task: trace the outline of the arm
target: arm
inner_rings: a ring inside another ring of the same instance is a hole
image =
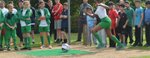
[[[61,16],[60,17],[60,18],[65,19],[69,18],[68,17],[68,10],[64,11],[63,11]]]
[[[138,26],[140,28],[142,24],[143,20],[143,16],[144,14],[142,12],[140,22]]]
[[[56,10],[53,10],[55,16],[56,14],[57,16],[57,14],[60,10],[62,7],[63,6],[59,5]]]
[[[116,21],[116,26],[118,26],[120,20],[120,16],[118,12],[118,17]]]
[[[46,9],[46,16],[45,14],[46,19],[50,19],[51,15],[48,9]]]
[[[1,20],[0,18],[1,23],[0,21],[0,27],[2,27],[4,23],[3,23],[5,19],[4,18],[2,11],[0,12]]]
[[[26,14],[24,15],[26,16],[23,16],[21,15],[22,20],[26,20],[26,19],[31,17],[32,13],[30,9],[28,9]]]
[[[97,6],[101,6],[105,8],[105,9],[109,9],[109,6],[108,6],[104,4],[101,3]]]
[[[127,25],[129,20],[126,20],[125,24],[124,24],[123,28],[126,28]]]
[[[11,26],[6,22],[4,23],[10,28],[12,28],[12,26]]]
[[[36,10],[35,17],[36,15],[36,21],[37,21],[41,20],[39,19],[41,14],[39,10]]]

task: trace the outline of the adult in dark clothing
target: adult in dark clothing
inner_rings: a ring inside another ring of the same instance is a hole
[[[57,34],[56,30],[54,28],[54,19],[52,15],[51,14],[50,22],[51,20],[50,27],[51,31],[50,32],[51,37],[53,32],[54,34],[54,40],[56,40]],[[53,4],[52,0],[48,0],[46,4],[45,5],[46,8],[48,8],[49,12],[52,13]]]
[[[83,0],[83,2],[80,6],[80,18],[78,22],[78,36],[77,43],[79,41],[80,43],[82,36],[83,28],[86,23],[86,17],[85,19],[86,15],[84,12],[84,11],[87,7],[91,7],[89,8],[94,9],[92,7],[88,2],[88,0]]]

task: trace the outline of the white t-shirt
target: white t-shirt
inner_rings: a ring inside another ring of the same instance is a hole
[[[96,12],[95,10],[95,14],[97,14],[98,15],[100,19],[104,18],[108,16],[105,8],[101,6],[98,6]]]
[[[7,8],[2,8],[2,12],[4,17],[5,17],[5,15],[9,12]]]
[[[13,9],[13,14],[16,14],[17,12],[17,11],[14,7]]]
[[[26,26],[26,25],[25,21],[22,21],[21,19],[20,23],[22,27],[25,26]],[[22,15],[25,16],[27,9],[23,9]]]
[[[39,26],[42,27],[47,27],[48,25],[46,21],[47,20],[41,20]],[[44,16],[44,10],[42,9],[40,9],[41,15]]]

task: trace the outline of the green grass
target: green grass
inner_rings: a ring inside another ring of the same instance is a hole
[[[150,50],[150,47],[133,47],[129,45],[127,45],[128,49],[131,50]],[[40,38],[39,34],[36,34],[35,37],[35,44],[31,45],[34,47],[40,47]],[[71,44],[73,45],[78,44],[75,42],[77,38],[77,33],[72,33],[71,36]],[[141,56],[139,57],[131,57],[134,58],[150,58],[150,56]],[[53,37],[52,35],[52,39],[51,42],[54,47],[57,46],[58,46],[58,45],[54,43]],[[144,37],[143,44],[147,43],[146,42],[145,39],[145,35],[142,37]],[[19,43],[19,39],[17,37],[17,43]],[[109,43],[108,37],[107,39],[107,43]],[[135,39],[134,36],[133,39]]]
[[[150,58],[150,54],[149,56],[144,56],[134,57],[130,57],[133,58]]]
[[[32,47],[40,47],[41,42],[40,39],[40,35],[39,34],[35,34],[34,38],[35,40],[35,44],[32,44]],[[77,38],[77,33],[72,33],[71,36],[71,44],[75,44],[75,42]],[[57,46],[56,42],[55,44],[54,41],[54,37],[53,39],[54,36],[52,34],[51,43],[53,46]],[[19,42],[19,38],[17,38],[17,44],[19,44],[20,40]]]
[[[50,49],[46,50],[35,50],[29,51],[17,52],[19,54],[23,55],[36,56],[41,56],[39,57],[46,56],[64,56],[77,55],[81,55],[94,53],[92,52],[85,51],[77,50],[72,50],[72,49],[67,52],[62,52],[62,50],[60,49],[55,49],[49,50]]]
[[[32,47],[40,47],[40,41],[41,43],[40,38],[39,34],[35,34],[35,44],[32,44]],[[128,49],[132,49],[145,50],[150,50],[150,47],[133,47],[129,45],[127,45]],[[74,42],[77,40],[77,33],[72,33],[71,36],[71,44],[74,45],[78,43]],[[58,45],[55,43],[54,44],[54,39],[52,35],[51,42],[51,43],[54,47]],[[146,43],[145,39],[145,35],[142,37],[144,37],[143,44],[145,44]],[[17,42],[19,45],[19,38],[17,38]],[[107,43],[109,43],[109,39],[107,37]],[[133,38],[134,40],[134,37]]]

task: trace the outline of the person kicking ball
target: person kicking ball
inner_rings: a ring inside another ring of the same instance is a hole
[[[117,48],[115,49],[120,50],[125,48],[123,44],[121,44],[121,42],[113,35],[112,34],[110,29],[111,25],[111,21],[106,12],[107,11],[105,10],[110,8],[106,5],[102,3],[101,4],[102,0],[97,0],[95,1],[97,6],[97,10],[96,10],[95,14],[88,14],[87,12],[87,15],[93,16],[93,17],[97,15],[98,15],[98,16],[101,20],[102,21],[93,28],[91,29],[93,30],[91,30],[94,35],[97,39],[99,43],[98,47],[96,48],[104,48],[104,44],[102,42],[101,36],[100,38],[97,32],[102,29],[105,29],[106,30],[106,34],[109,35],[107,36],[117,43]]]

